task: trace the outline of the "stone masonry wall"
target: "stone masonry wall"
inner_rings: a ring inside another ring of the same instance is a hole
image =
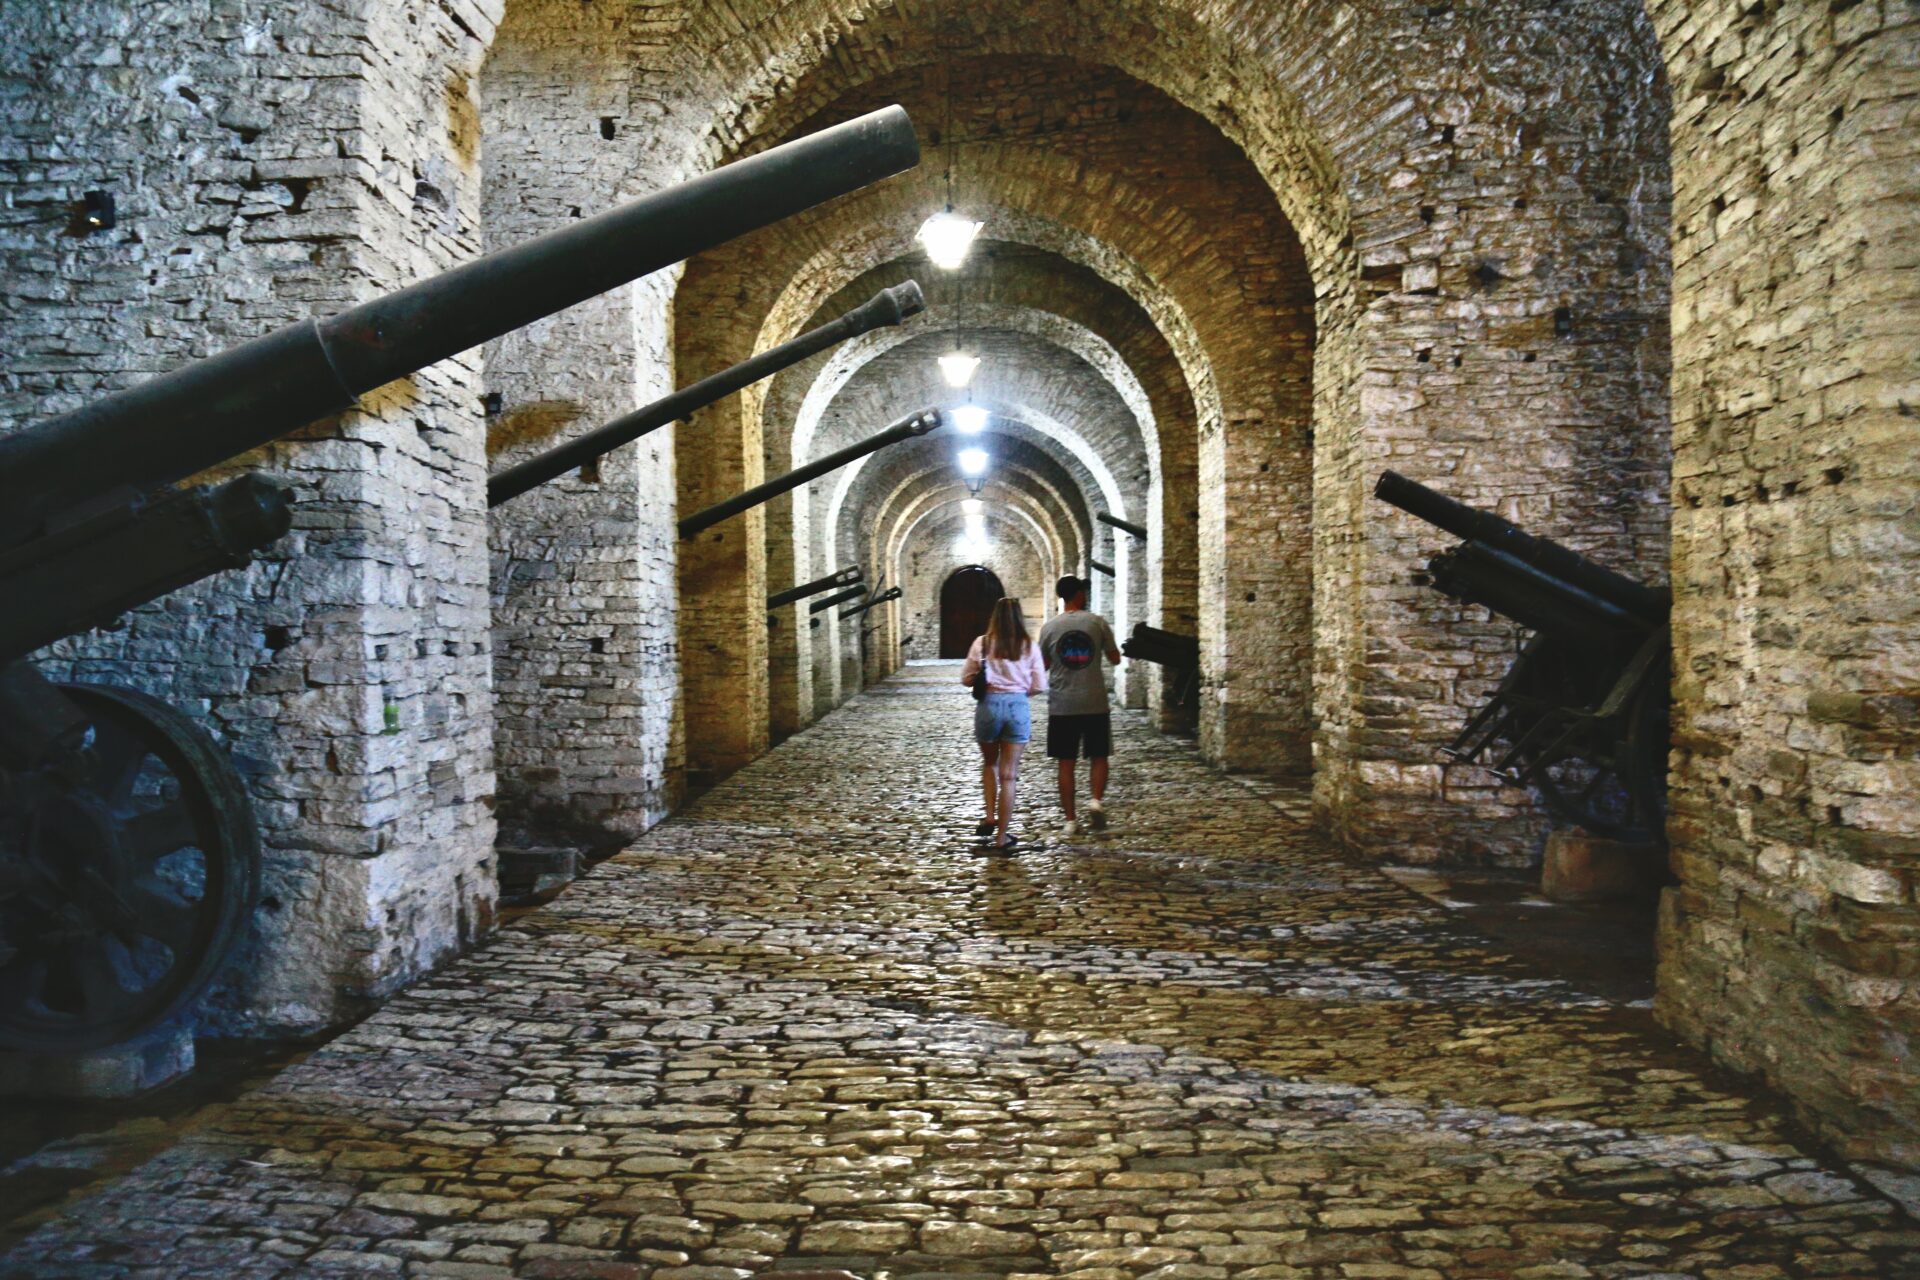
[[[308,315],[331,313],[469,258],[479,248],[479,139],[472,83],[499,6],[458,0],[349,8],[203,0],[136,5],[78,1],[0,6],[0,326],[0,429],[15,428]],[[133,684],[184,706],[227,746],[252,789],[267,848],[265,897],[245,956],[214,1001],[208,1022],[227,1033],[312,1028],[349,1018],[487,928],[493,903],[488,647],[477,369],[470,354],[380,389],[357,412],[317,425],[220,470],[260,469],[293,482],[300,498],[293,532],[246,572],[223,575],[136,613],[125,630],[59,645],[47,666],[54,676]],[[68,234],[69,211],[88,189],[114,195],[119,226],[84,237]]]
[[[494,510],[490,517],[499,816],[505,838],[534,843],[572,839],[609,853],[671,812],[677,778],[673,733],[678,680],[672,428],[668,427]],[[626,7],[518,0],[509,11],[482,79],[486,139],[485,228],[490,248],[511,244],[616,205],[632,165]],[[571,434],[594,428],[671,390],[670,308],[673,274],[607,293],[488,345],[486,371],[494,470],[555,446]]]
[[[1670,832],[1678,883],[1662,909],[1658,1016],[1739,1068],[1761,1072],[1793,1096],[1802,1113],[1848,1156],[1920,1168],[1920,906],[1920,529],[1914,509],[1920,470],[1920,10],[1903,0],[1774,5],[1655,2],[1674,97],[1674,743]]]

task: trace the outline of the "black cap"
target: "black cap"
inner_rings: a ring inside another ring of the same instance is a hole
[[[1056,584],[1056,594],[1064,602],[1090,590],[1090,580],[1072,575],[1066,575],[1059,578]]]

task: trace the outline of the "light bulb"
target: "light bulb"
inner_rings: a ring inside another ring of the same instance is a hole
[[[952,419],[957,429],[962,433],[977,434],[983,430],[988,420],[988,412],[984,407],[970,404],[956,407],[952,411]]]
[[[948,210],[933,213],[915,235],[925,248],[929,258],[937,267],[949,271],[958,269],[964,262],[975,237],[983,224]]]
[[[970,517],[980,515],[984,509],[984,502],[976,497],[962,500],[961,505],[964,513]]]
[[[989,456],[984,449],[970,448],[958,451],[957,462],[964,476],[984,476],[989,463]]]
[[[963,388],[967,386],[980,362],[978,358],[962,352],[955,352],[939,357],[937,361],[947,385],[954,388]]]

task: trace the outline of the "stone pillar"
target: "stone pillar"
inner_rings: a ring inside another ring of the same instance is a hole
[[[364,396],[360,409],[217,469],[257,469],[291,481],[299,495],[293,532],[247,570],[219,576],[135,613],[124,630],[63,643],[48,657],[52,676],[137,685],[195,713],[231,752],[253,791],[267,854],[264,898],[246,954],[210,1000],[204,1024],[226,1033],[302,1031],[347,1020],[487,930],[494,905],[482,425],[477,360],[466,354]],[[484,8],[419,2],[311,12],[285,47],[238,7],[201,1],[150,7],[81,1],[10,7],[0,19],[5,76],[36,91],[10,99],[0,126],[15,154],[67,159],[0,170],[7,206],[48,216],[10,219],[0,238],[7,292],[4,428],[11,429],[313,314],[330,314],[468,259],[479,250],[479,130],[472,86],[493,22]],[[68,235],[63,211],[91,188],[114,195],[119,225],[87,236]]]
[[[1920,386],[1913,361],[1920,316],[1920,135],[1915,132],[1920,12],[1902,3],[1756,8],[1729,0],[1652,3],[1674,93],[1674,742],[1670,838],[1679,887],[1668,892],[1661,917],[1658,1016],[1735,1067],[1764,1073],[1846,1157],[1920,1168],[1920,1096],[1909,1046],[1920,1033],[1920,873],[1920,688],[1913,673],[1920,648],[1920,547],[1912,514],[1920,479]]]
[[[504,837],[524,845],[562,841],[610,853],[668,814],[677,799],[672,721],[678,685],[672,427],[495,509],[490,515],[499,815]],[[525,0],[511,6],[482,82],[488,160],[485,211],[489,247],[508,245],[615,206],[627,194],[635,140],[646,131],[628,116],[630,68],[623,9],[608,5],[584,10],[572,0]],[[496,470],[547,449],[672,390],[671,271],[590,300],[487,346],[491,465]]]

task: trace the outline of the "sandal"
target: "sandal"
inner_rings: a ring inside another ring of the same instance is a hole
[[[992,836],[997,828],[997,822],[991,819],[980,821],[976,826],[976,837],[983,838]]]
[[[1005,854],[1015,851],[1021,843],[1018,836],[1008,835],[1003,842],[993,847],[996,852]]]

